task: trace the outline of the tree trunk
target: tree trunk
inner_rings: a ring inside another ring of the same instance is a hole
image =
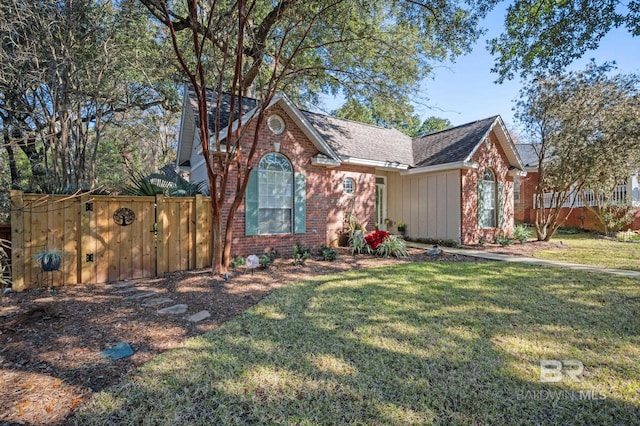
[[[10,138],[7,130],[5,130],[4,138],[5,144],[5,148],[8,156],[10,172],[11,180],[11,188],[17,188],[20,186],[20,182],[21,178],[19,170],[18,170],[12,145],[10,145]]]

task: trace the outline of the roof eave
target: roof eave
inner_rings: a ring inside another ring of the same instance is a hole
[[[428,166],[418,167],[407,170],[400,173],[402,175],[413,175],[417,174],[439,172],[460,169],[479,169],[479,164],[475,162],[469,161],[459,161],[457,162],[453,162],[434,165]]]
[[[346,164],[355,165],[374,167],[379,170],[390,171],[400,171],[409,169],[409,165],[397,162],[374,160],[367,159],[354,157],[342,157],[342,163]]]
[[[523,177],[527,176],[527,171],[525,170],[521,170],[516,168],[512,168],[508,171],[508,175],[512,177]]]
[[[322,157],[315,155],[317,156],[312,157],[311,160],[311,164],[315,166],[321,166],[329,168],[337,167],[341,165],[341,162],[328,157],[320,156]]]

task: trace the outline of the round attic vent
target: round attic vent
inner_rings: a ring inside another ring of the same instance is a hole
[[[276,135],[282,134],[284,132],[285,128],[285,123],[283,119],[278,115],[273,115],[268,118],[267,124],[270,131]]]

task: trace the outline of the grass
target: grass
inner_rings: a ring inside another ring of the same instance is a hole
[[[206,335],[187,341],[183,348],[167,352],[141,368],[124,383],[95,395],[74,418],[78,425],[127,424],[170,425],[177,424],[294,424],[298,425],[371,424],[501,425],[522,424],[637,424],[640,412],[640,281],[629,278],[495,262],[491,263],[420,263],[358,271],[306,281],[279,290],[242,315]],[[539,362],[543,359],[581,361],[585,368],[577,383],[565,377],[558,383],[541,383]]]
[[[593,234],[583,233],[569,235],[555,235],[552,241],[561,241],[571,248],[567,250],[546,250],[535,252],[534,257],[543,259],[563,261],[606,268],[622,269],[629,270],[640,271],[640,243],[630,242],[620,242],[598,236]]]

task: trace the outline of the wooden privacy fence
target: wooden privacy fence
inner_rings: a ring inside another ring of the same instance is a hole
[[[200,196],[171,198],[160,195],[153,197],[80,195],[74,196],[27,194],[17,191],[11,191],[11,224],[13,289],[17,291],[46,284],[61,285],[80,283],[100,283],[120,280],[152,277],[170,272],[202,268],[211,265],[211,216],[208,198]],[[42,272],[39,264],[32,257],[44,249],[58,249],[62,255],[62,265],[59,272]]]

